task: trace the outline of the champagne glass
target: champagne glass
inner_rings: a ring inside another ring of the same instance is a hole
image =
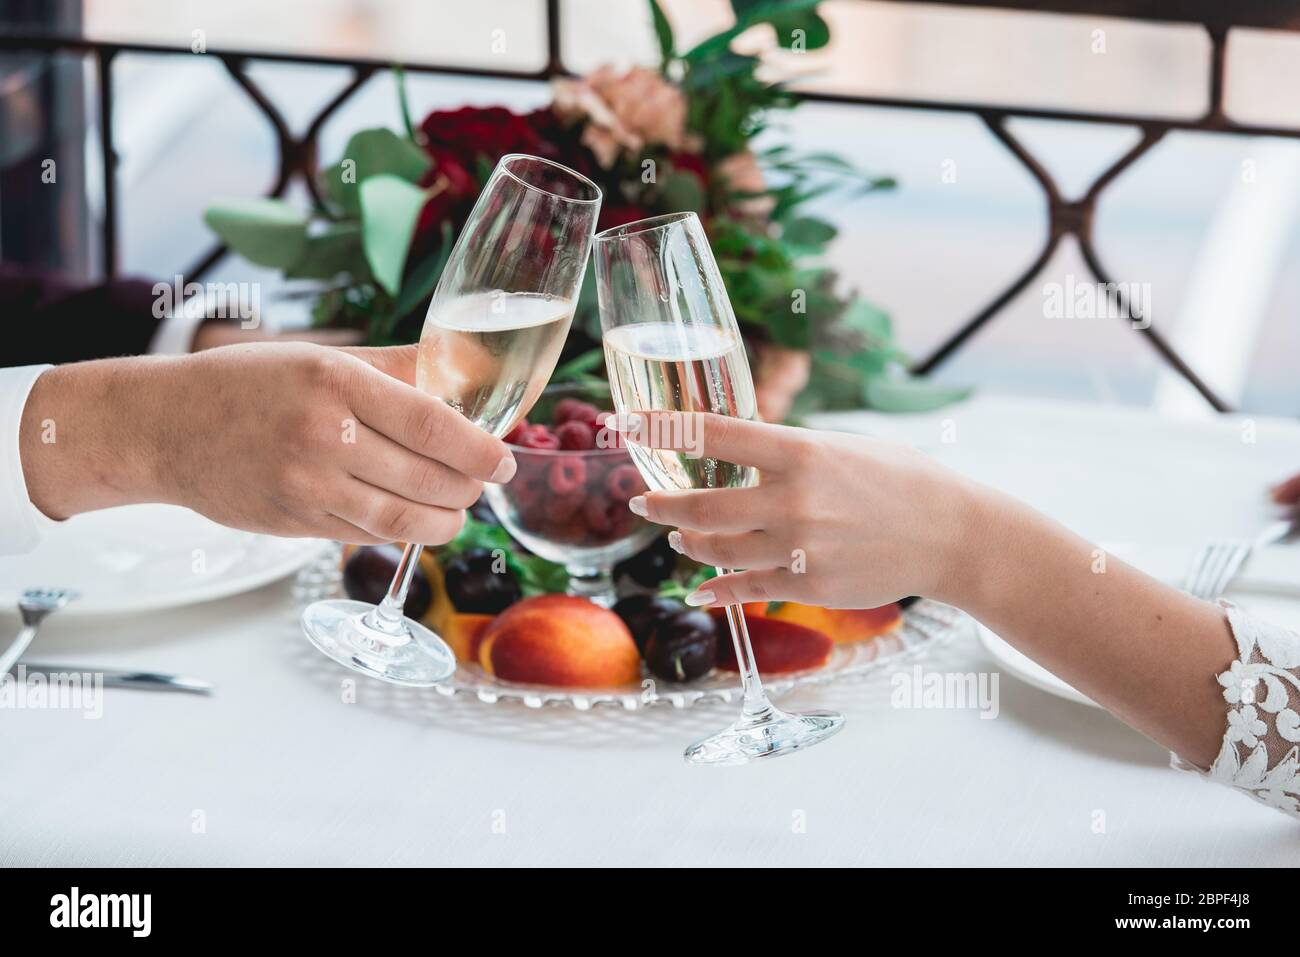
[[[621,413],[640,411],[707,412],[750,419],[756,416],[755,394],[745,349],[729,299],[700,220],[692,212],[650,218],[601,232],[595,237],[594,258],[606,361],[616,408]],[[840,730],[844,716],[834,712],[785,713],[773,706],[766,696],[755,662],[742,608],[733,604],[726,611],[742,680],[743,708],[740,719],[726,729],[690,746],[684,753],[687,761],[702,764],[737,764],[783,754],[818,743]],[[634,461],[649,486],[660,489],[699,489],[750,486],[758,482],[756,469],[685,452],[653,449],[630,434],[628,444]]]
[[[416,387],[442,400],[489,433],[501,438],[528,413],[552,374],[568,332],[591,248],[602,192],[589,179],[555,162],[513,153],[502,158],[493,171],[449,257],[427,312],[418,352]],[[302,627],[309,640],[330,658],[356,671],[397,684],[420,687],[433,685],[451,676],[457,668],[453,652],[433,631],[403,615],[405,600],[423,546],[407,544],[385,599],[377,606],[348,599],[312,603],[302,614]]]

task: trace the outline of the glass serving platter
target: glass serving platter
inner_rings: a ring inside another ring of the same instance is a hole
[[[685,708],[708,703],[737,704],[741,699],[738,674],[718,669],[698,680],[680,684],[660,681],[647,673],[641,684],[607,688],[572,688],[511,682],[497,679],[476,665],[462,663],[447,682],[434,686],[433,691],[447,697],[466,695],[487,703],[516,702],[530,708],[569,707],[584,711],[600,708],[634,711],[657,707]],[[763,676],[764,685],[773,697],[801,688],[861,677],[908,662],[970,630],[970,619],[957,609],[924,598],[904,609],[900,627],[874,640],[835,644],[828,662],[817,669]],[[294,598],[301,607],[323,598],[342,597],[339,545],[301,569],[294,582]]]

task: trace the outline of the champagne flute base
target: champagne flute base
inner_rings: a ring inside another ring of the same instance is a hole
[[[683,756],[688,763],[703,765],[738,765],[761,759],[780,756],[820,743],[838,732],[844,725],[844,716],[836,712],[822,710],[788,714],[771,706],[755,714],[748,713],[729,728],[695,743],[686,749]]]
[[[365,602],[346,600],[328,600],[313,603],[304,610],[301,620],[303,632],[315,647],[335,661],[353,670],[390,683],[411,687],[430,687],[448,679],[457,669],[453,652],[433,631],[408,618],[402,620],[409,640],[397,644],[395,636],[377,630],[367,623],[367,616],[375,607]]]

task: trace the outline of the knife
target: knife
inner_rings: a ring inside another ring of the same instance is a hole
[[[54,674],[84,674],[101,675],[103,687],[166,692],[179,692],[210,696],[215,690],[215,686],[204,680],[184,676],[143,671],[21,661],[27,675],[40,674],[48,678]]]

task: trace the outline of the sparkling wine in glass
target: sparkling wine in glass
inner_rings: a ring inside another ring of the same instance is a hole
[[[566,339],[589,254],[601,199],[600,190],[587,178],[554,162],[514,153],[500,159],[452,250],[427,313],[418,352],[416,385],[496,437],[504,436],[531,408],[549,380]],[[456,665],[453,652],[433,631],[403,615],[405,600],[423,546],[407,544],[387,594],[379,605],[341,599],[316,602],[303,611],[302,627],[309,640],[328,656],[351,669],[397,684],[428,687],[453,675]]]
[[[694,213],[679,213],[639,221],[596,234],[594,256],[605,353],[612,393],[618,412],[659,411],[683,413],[706,412],[748,419],[756,417],[755,393],[744,345],[724,286],[702,226]],[[782,754],[823,741],[843,727],[843,715],[827,711],[785,713],[772,705],[763,689],[740,605],[725,609],[742,680],[743,708],[740,719],[726,729],[688,747],[684,756],[690,762],[704,764],[737,764]],[[659,489],[702,489],[750,486],[760,481],[754,468],[689,453],[648,447],[631,436],[627,445],[648,486]]]

